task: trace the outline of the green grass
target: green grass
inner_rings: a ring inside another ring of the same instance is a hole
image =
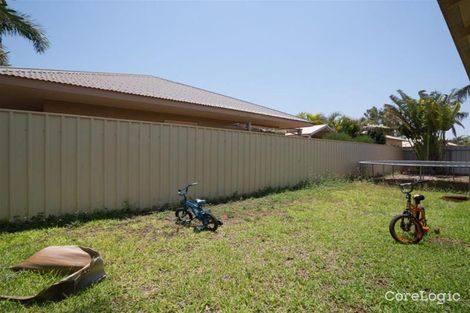
[[[14,302],[0,302],[0,312],[201,312],[399,312],[460,312],[470,312],[470,202],[452,203],[439,200],[443,193],[436,191],[424,191],[429,223],[432,229],[440,228],[440,234],[430,233],[421,244],[410,246],[395,244],[388,232],[388,224],[391,218],[403,209],[404,200],[398,188],[375,185],[365,182],[327,182],[320,185],[300,190],[277,193],[262,197],[212,206],[212,211],[224,220],[225,224],[217,233],[195,233],[190,229],[175,225],[172,211],[124,219],[97,220],[62,228],[52,228],[0,234],[0,293],[25,294],[41,290],[54,276],[46,276],[36,283],[25,274],[16,277],[6,267],[16,263],[40,249],[50,245],[67,245],[74,244],[92,247],[102,253],[109,278],[83,292],[60,302],[26,307]],[[389,302],[384,297],[387,291],[412,293],[421,291],[436,292],[460,292],[461,300],[440,305],[435,302]]]

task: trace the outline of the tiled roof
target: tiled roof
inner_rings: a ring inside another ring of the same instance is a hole
[[[185,102],[195,104],[219,108],[228,109],[264,115],[286,119],[305,122],[305,120],[292,115],[248,102],[227,96],[179,83],[148,75],[123,74],[73,71],[38,69],[28,69],[5,67],[0,67],[0,76],[10,76],[70,85],[96,89],[141,96]]]

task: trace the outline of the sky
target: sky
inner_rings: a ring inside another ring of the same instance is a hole
[[[10,7],[29,15],[44,29],[52,45],[43,55],[36,54],[28,41],[18,37],[6,37],[3,42],[10,51],[10,63],[17,67],[24,67],[148,74],[195,86],[294,114],[302,111],[327,114],[338,111],[353,117],[360,117],[368,108],[390,103],[389,96],[400,89],[414,96],[422,89],[446,92],[470,83],[436,1],[256,1],[190,1],[13,1],[9,0]],[[470,134],[470,118],[464,122],[466,130],[458,129],[459,135]],[[470,111],[470,101],[463,106],[463,110]]]

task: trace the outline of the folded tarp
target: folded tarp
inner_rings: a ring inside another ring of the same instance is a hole
[[[107,276],[104,270],[103,260],[98,252],[86,247],[72,246],[51,246],[41,250],[17,265],[10,268],[15,271],[24,270],[51,271],[58,271],[68,275],[63,279],[44,289],[36,295],[30,296],[7,296],[1,295],[0,299],[9,300],[14,300],[26,303],[31,302],[54,301],[61,300],[86,288],[92,284],[99,282]]]

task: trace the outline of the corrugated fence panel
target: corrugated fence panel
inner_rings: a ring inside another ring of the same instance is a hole
[[[10,219],[10,202],[9,173],[10,169],[9,160],[10,149],[9,148],[9,138],[10,114],[5,112],[1,112],[0,117],[0,220]]]
[[[0,110],[0,219],[29,218],[39,214],[55,215],[108,208],[113,209],[122,208],[126,202],[133,207],[147,208],[180,201],[175,189],[195,180],[200,184],[192,190],[192,195],[213,198],[252,193],[270,187],[285,187],[297,184],[308,179],[324,175],[346,175],[355,171],[358,160],[383,159],[402,159],[401,149],[388,146],[288,137],[269,134],[178,125],[139,122],[31,112]],[[453,151],[456,158],[466,158],[460,151]]]
[[[29,178],[27,158],[31,156],[31,151],[28,151],[27,141],[28,114],[13,113],[10,118],[9,133],[9,147],[10,155],[9,162],[10,170],[9,174],[10,196],[10,214],[17,216],[29,216],[28,203],[28,178]]]
[[[29,163],[28,165],[29,177],[28,192],[30,215],[34,216],[44,211],[45,207],[45,157],[46,153],[45,138],[45,119],[41,116],[33,115],[29,115],[29,128],[35,130],[28,132],[29,145],[32,153],[28,154]],[[65,193],[64,196],[68,196]]]
[[[444,154],[444,161],[470,161],[470,146],[446,146]],[[411,148],[404,148],[403,151],[405,160],[415,160],[417,159],[413,149]],[[470,175],[470,169],[464,168],[455,168],[453,169],[449,169],[449,174]]]
[[[446,147],[445,158],[448,161],[464,161],[469,162],[470,160],[470,147],[468,146],[448,146],[450,147]],[[453,173],[457,174],[466,175],[470,175],[470,169],[452,169]]]

